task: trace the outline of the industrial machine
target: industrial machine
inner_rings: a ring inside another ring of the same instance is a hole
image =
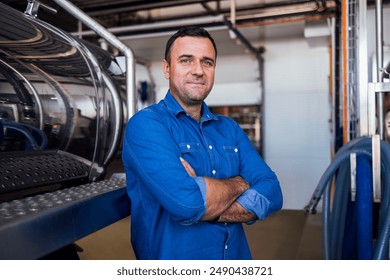
[[[125,117],[126,105],[120,93],[120,79],[114,79],[111,69],[118,69],[115,58],[95,45],[83,41],[37,18],[37,2],[29,1],[25,14],[0,3],[0,258],[28,259],[41,257],[113,222],[128,215],[130,209],[123,178],[105,178],[107,166],[119,150]]]

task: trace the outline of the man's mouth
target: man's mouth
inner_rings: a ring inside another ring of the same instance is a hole
[[[199,85],[203,85],[206,83],[202,82],[188,82],[188,84]]]

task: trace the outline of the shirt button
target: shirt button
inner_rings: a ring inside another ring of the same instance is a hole
[[[215,175],[216,174],[216,170],[212,170],[212,174]]]
[[[188,149],[192,148],[191,147],[188,143],[186,147],[188,148],[186,149]]]
[[[225,244],[225,250],[229,249],[228,248],[227,244],[226,246]]]
[[[233,150],[237,153],[238,152],[238,148],[236,148]]]
[[[212,150],[213,149],[212,145],[209,145],[209,149]]]

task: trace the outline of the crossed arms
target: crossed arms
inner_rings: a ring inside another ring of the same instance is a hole
[[[218,177],[226,179],[215,179],[198,174],[193,170],[200,171],[203,165],[194,160],[192,168],[188,161],[184,169],[178,158],[182,155],[181,147],[172,143],[183,142],[180,128],[176,134],[171,129],[167,129],[166,124],[172,118],[164,111],[153,108],[141,111],[131,118],[128,123],[125,136],[122,155],[126,172],[129,182],[129,189],[140,188],[140,195],[152,195],[165,210],[176,220],[183,224],[191,224],[200,220],[226,222],[250,222],[258,219],[261,220],[280,209],[283,201],[280,186],[275,174],[262,159],[254,149],[245,133],[235,124],[229,122],[226,129],[234,131],[234,143],[239,143],[238,148],[241,156],[234,154],[237,171],[221,170],[223,175]],[[149,129],[143,129],[146,122],[151,125]],[[230,173],[240,175],[236,177],[228,177]],[[222,145],[231,145],[232,141]],[[194,181],[191,177],[196,176]]]
[[[237,222],[249,222],[257,219],[256,215],[250,213],[235,200],[251,186],[240,176],[235,177],[226,179],[216,179],[205,177],[204,178],[206,185],[206,209],[204,217],[203,215],[203,220],[215,220],[218,222],[231,222],[229,223]],[[196,177],[196,173],[190,164],[182,158],[180,158],[181,162],[190,177]]]

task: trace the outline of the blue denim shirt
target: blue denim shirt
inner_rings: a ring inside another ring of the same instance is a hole
[[[245,133],[236,122],[224,116],[212,114],[204,102],[200,124],[185,112],[168,91],[166,97],[158,103],[136,113],[129,121],[126,128],[122,154],[126,175],[128,194],[131,200],[131,241],[137,259],[252,259],[243,228],[242,223],[213,223],[202,220],[206,207],[204,176],[218,179],[234,177],[240,175],[252,186],[238,198],[238,202],[261,220],[282,208],[282,195],[278,180],[274,173],[263,160],[253,146]],[[189,176],[180,162],[179,157],[184,157],[194,169],[198,177],[194,178]]]

